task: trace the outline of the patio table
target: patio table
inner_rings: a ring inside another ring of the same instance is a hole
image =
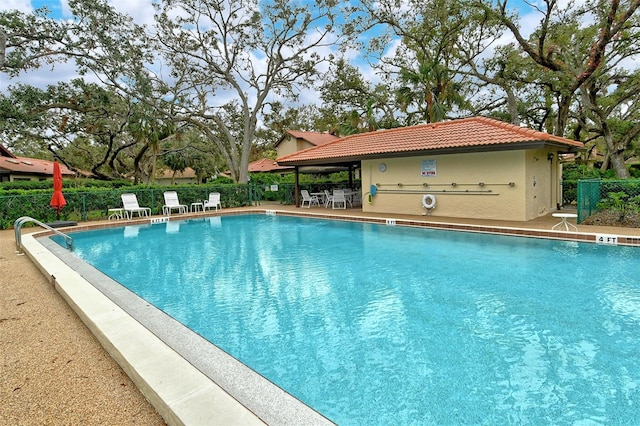
[[[569,232],[569,227],[570,227],[574,228],[576,232],[578,229],[576,226],[566,220],[569,218],[577,218],[577,214],[571,213],[553,213],[552,216],[554,217],[561,218],[561,222],[560,222],[552,227],[552,230],[556,229],[555,228],[564,226],[565,230]]]

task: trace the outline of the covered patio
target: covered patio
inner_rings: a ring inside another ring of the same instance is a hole
[[[526,221],[558,211],[562,204],[561,174],[561,156],[584,148],[581,142],[483,117],[472,117],[455,120],[346,136],[337,140],[278,158],[278,165],[294,167],[295,179],[296,206],[300,206],[300,185],[298,176],[308,167],[343,167],[349,170],[349,189],[353,189],[354,171],[359,169],[362,192],[362,211],[383,214],[392,213],[451,217]]]

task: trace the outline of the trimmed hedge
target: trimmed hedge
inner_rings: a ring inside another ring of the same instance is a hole
[[[130,192],[136,194],[140,206],[151,208],[154,215],[161,214],[164,201],[163,192],[172,190],[177,192],[180,202],[189,206],[194,202],[201,202],[207,199],[210,192],[220,192],[222,208],[247,206],[265,201],[292,205],[295,201],[295,185],[291,183],[264,183],[255,178],[250,185],[213,183],[194,185],[156,186],[152,187],[127,185],[117,188],[110,187],[74,188],[64,180],[63,193],[67,204],[61,211],[59,220],[82,221],[104,219],[108,217],[108,209],[122,206],[120,194]],[[45,189],[20,189],[0,190],[0,229],[10,229],[16,219],[23,216],[29,216],[46,223],[58,220],[56,211],[49,206],[53,191],[52,182],[48,181]],[[347,181],[333,182],[300,183],[300,187],[316,193],[325,189],[331,190],[334,186],[347,186]],[[354,185],[359,186],[360,181],[354,181]]]
[[[121,194],[129,192],[135,193],[141,206],[150,207],[153,214],[160,214],[164,203],[163,192],[173,190],[177,192],[181,203],[188,205],[208,199],[209,192],[220,192],[222,207],[235,207],[248,205],[250,201],[250,189],[248,185],[215,185],[203,184],[166,187],[143,187],[129,186],[118,189],[109,188],[77,189],[65,187],[63,193],[67,204],[61,211],[60,220],[81,221],[103,219],[108,216],[108,208],[122,207]],[[49,206],[53,191],[49,181],[49,190],[20,190],[0,191],[0,229],[8,229],[12,227],[16,219],[23,216],[29,216],[46,223],[57,220],[57,211]]]

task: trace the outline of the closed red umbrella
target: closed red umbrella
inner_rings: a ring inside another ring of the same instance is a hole
[[[50,206],[57,210],[58,219],[60,219],[60,212],[62,208],[66,205],[66,201],[62,192],[63,185],[62,182],[62,175],[59,163],[56,161],[54,161],[53,168],[53,180],[54,192],[50,204]]]

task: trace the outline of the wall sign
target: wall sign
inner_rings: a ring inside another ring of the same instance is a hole
[[[436,160],[422,160],[421,163],[421,176],[424,177],[432,177],[437,176],[437,167]]]

